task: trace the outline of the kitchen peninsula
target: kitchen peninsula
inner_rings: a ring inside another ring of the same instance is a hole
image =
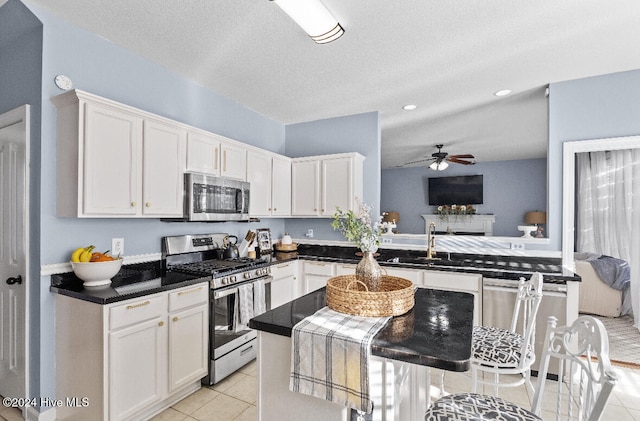
[[[426,409],[429,372],[427,366],[452,371],[467,371],[470,366],[471,340],[473,313],[473,296],[467,293],[418,288],[415,295],[416,304],[414,309],[403,315],[392,318],[382,330],[374,337],[371,350],[372,357],[370,369],[371,389],[374,405],[373,419],[402,420],[419,420]],[[345,408],[330,402],[289,391],[289,382],[291,355],[291,332],[294,325],[326,305],[324,287],[251,319],[250,327],[258,330],[258,420],[295,420],[303,418],[307,420],[349,420],[350,412]]]

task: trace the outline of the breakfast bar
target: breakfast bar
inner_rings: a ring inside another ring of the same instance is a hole
[[[417,288],[415,294],[415,307],[406,314],[392,318],[374,337],[371,348],[371,361],[369,374],[371,381],[371,396],[374,401],[373,420],[420,420],[428,404],[429,367],[451,371],[467,371],[470,367],[471,343],[473,316],[473,296],[467,293],[421,288]],[[302,417],[306,420],[349,420],[352,414],[348,409],[330,402],[289,391],[289,379],[291,371],[291,333],[294,326],[326,305],[325,292],[322,288],[251,319],[250,327],[258,331],[258,420],[296,420]]]

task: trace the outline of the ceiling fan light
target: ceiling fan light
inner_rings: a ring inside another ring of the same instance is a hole
[[[439,161],[441,162],[435,161],[433,163],[429,165],[429,168],[433,170],[443,171],[444,170],[448,167],[448,163],[444,161]]]
[[[330,42],[339,38],[344,34],[344,30],[336,19],[326,7],[318,0],[272,0],[296,22],[316,43],[322,44]]]

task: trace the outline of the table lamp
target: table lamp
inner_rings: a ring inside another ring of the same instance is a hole
[[[542,232],[543,228],[539,225],[546,224],[546,213],[539,211],[535,211],[533,212],[527,212],[525,216],[525,223],[529,225],[535,225],[537,232],[536,238],[543,238]]]
[[[400,220],[400,216],[398,212],[394,211],[386,212],[382,214],[383,216],[383,226],[385,229],[385,233],[393,233],[393,229],[397,227],[397,224]]]

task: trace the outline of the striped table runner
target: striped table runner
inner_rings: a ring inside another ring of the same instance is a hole
[[[325,307],[295,325],[292,332],[292,354],[290,390],[328,400],[361,411],[370,413],[374,407],[369,394],[368,364],[372,339],[391,317],[361,317],[340,313]]]

